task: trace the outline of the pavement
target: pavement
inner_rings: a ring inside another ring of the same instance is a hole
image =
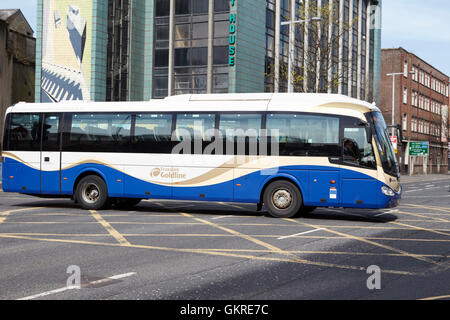
[[[449,180],[444,176],[427,175],[434,180],[404,181],[404,192],[399,207],[381,210],[368,210],[320,208],[309,214],[291,219],[274,219],[264,211],[258,213],[254,205],[231,203],[207,203],[184,201],[143,201],[138,206],[125,210],[112,209],[86,211],[67,199],[41,199],[23,195],[0,192],[0,300],[30,299],[81,300],[148,300],[313,300],[450,299],[450,204]],[[79,274],[80,290],[68,286]]]
[[[429,174],[425,175],[423,174],[413,175],[412,176],[406,175],[401,175],[400,180],[401,183],[419,183],[425,181],[430,181],[449,180],[450,178],[450,174]]]

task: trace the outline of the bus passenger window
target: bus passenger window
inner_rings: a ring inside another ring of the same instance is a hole
[[[298,113],[269,113],[267,116],[266,126],[268,139],[271,149],[270,153],[273,155],[277,154],[276,150],[272,150],[274,147],[274,143],[278,142],[278,151],[280,156],[339,156],[339,123],[340,119],[338,117],[321,115],[314,115]]]
[[[225,141],[234,142],[233,150],[229,150],[229,146],[225,147],[224,151],[229,155],[232,151],[238,155],[257,155],[259,151],[258,149],[259,145],[262,121],[262,114],[254,114],[236,113],[234,114],[221,114],[220,116],[219,129]]]
[[[8,130],[8,135],[9,139],[7,149],[13,151],[40,151],[40,136],[41,138],[40,129],[40,114],[33,114],[17,113],[12,115]]]
[[[77,113],[72,115],[69,137],[64,146],[64,151],[78,151],[80,150],[94,152],[127,152],[129,149],[129,143],[131,128],[131,114],[117,113]]]
[[[132,152],[141,153],[170,153],[172,147],[171,140],[172,114],[162,114],[138,113],[136,116],[134,135],[132,139]]]

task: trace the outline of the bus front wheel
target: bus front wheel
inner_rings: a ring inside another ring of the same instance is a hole
[[[271,183],[266,188],[263,196],[263,200],[266,207],[270,215],[274,217],[284,218],[288,218],[296,215],[301,207],[302,203],[302,197],[300,192],[298,188],[292,183],[288,181],[283,180],[279,180]]]
[[[103,179],[95,175],[91,175],[85,177],[81,179],[77,186],[76,193],[76,198],[79,203],[83,209],[94,210],[100,209],[104,207],[108,199],[107,194],[107,188],[106,184]]]

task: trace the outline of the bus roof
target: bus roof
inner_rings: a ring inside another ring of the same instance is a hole
[[[374,111],[380,111],[376,106],[364,101],[337,94],[297,93],[241,93],[237,94],[192,94],[172,96],[164,99],[153,99],[148,101],[134,102],[98,102],[76,101],[64,101],[56,103],[25,103],[21,102],[9,108],[7,112],[122,112],[126,111],[135,112],[146,112],[150,111],[161,112],[187,112],[191,111],[204,112],[230,111],[241,112],[249,111],[298,112],[311,112],[348,115],[361,118],[365,112]]]

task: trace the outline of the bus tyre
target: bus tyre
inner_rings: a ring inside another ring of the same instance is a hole
[[[76,193],[76,197],[82,208],[90,210],[95,210],[103,208],[106,204],[108,199],[107,194],[107,188],[106,184],[103,179],[95,175],[91,175],[85,177],[81,179],[77,186]]]
[[[300,192],[298,188],[292,183],[288,181],[280,181],[282,180],[270,183],[265,190],[263,197],[264,203],[270,215],[274,217],[287,218],[292,217],[298,213],[302,205],[302,197]]]

